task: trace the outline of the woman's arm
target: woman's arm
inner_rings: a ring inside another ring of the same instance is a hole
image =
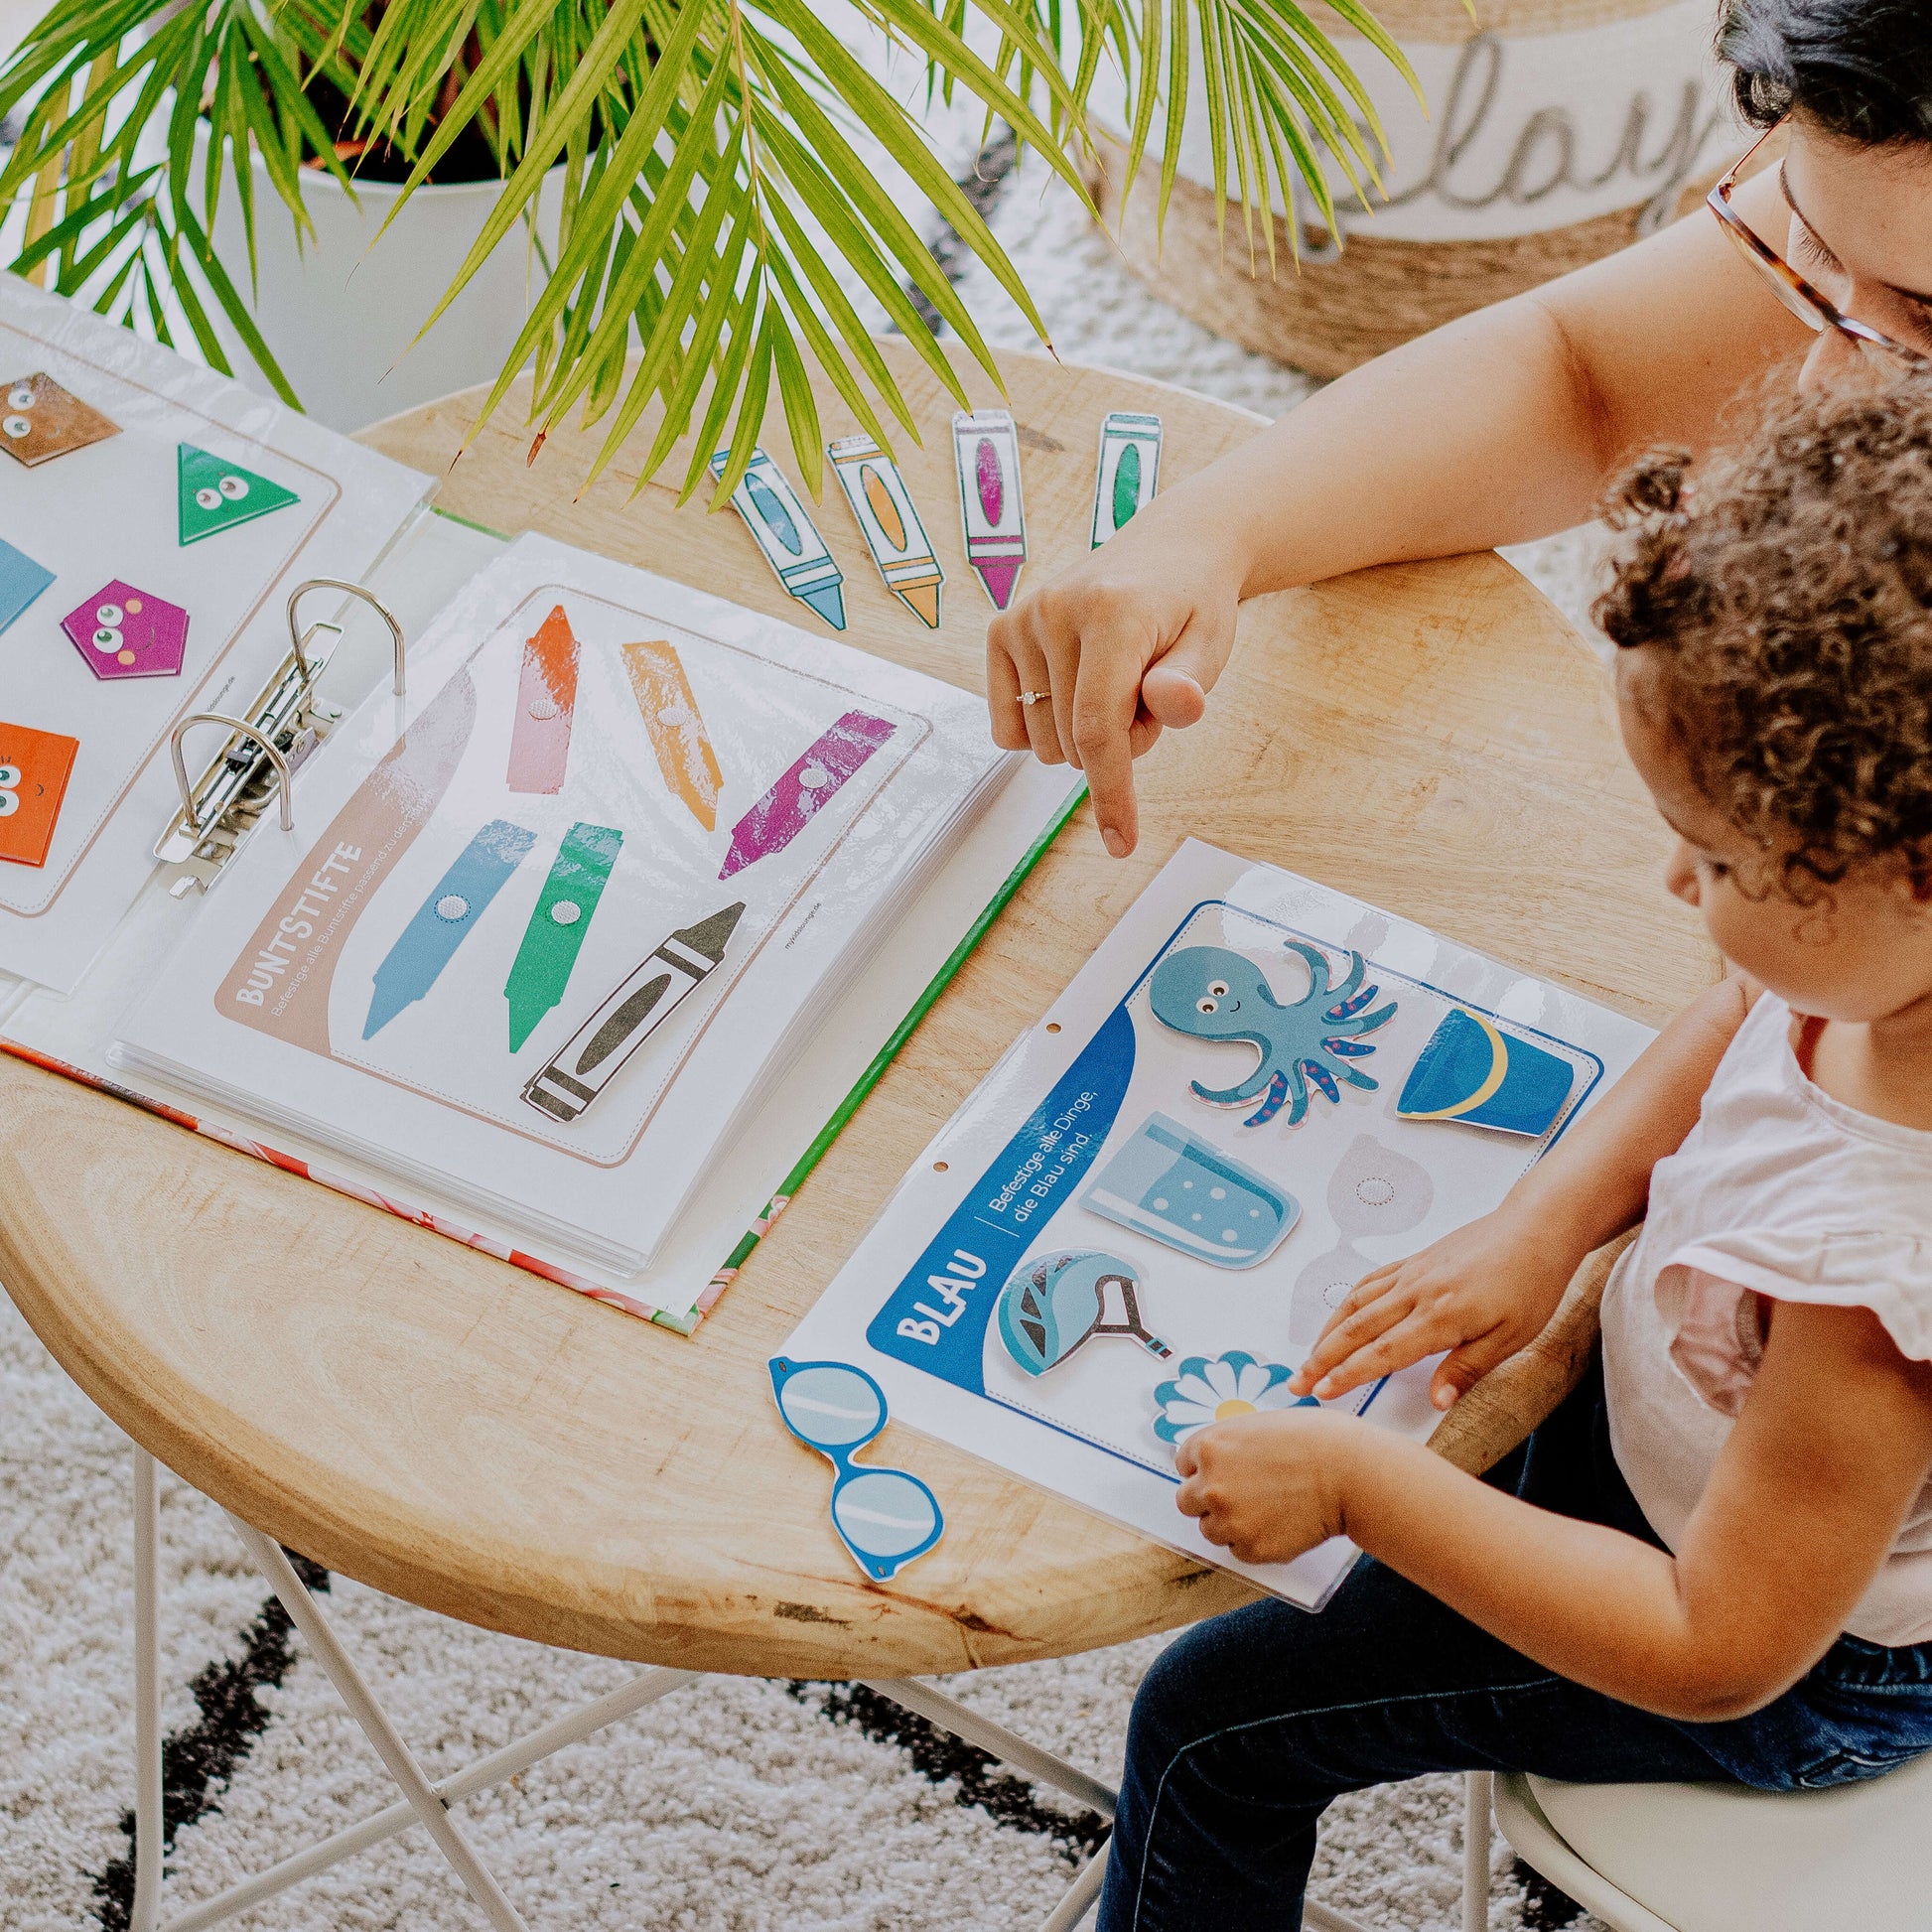
[[[1615,1531],[1536,1509],[1453,1468],[1420,1445],[1347,1417],[1290,1412],[1217,1426],[1182,1444],[1180,1507],[1244,1562],[1282,1562],[1339,1533],[1539,1664],[1612,1697],[1684,1722],[1712,1722],[1753,1712],[1796,1682],[1828,1648],[1878,1568],[1932,1465],[1932,1365],[1902,1358],[1870,1311],[1777,1303],[1761,1368],[1675,1557]]]
[[[1707,445],[1727,402],[1774,361],[1798,353],[1808,340],[1701,211],[1630,249],[1431,334],[1352,372],[1217,463],[1153,500],[1124,535],[1034,592],[989,627],[989,697],[997,742],[1085,766],[1108,849],[1125,853],[1137,837],[1131,763],[1168,725],[1193,724],[1231,649],[1239,600],[1383,562],[1447,555],[1527,539],[1586,520],[1624,452],[1658,440]],[[1788,221],[1772,179],[1760,176],[1739,192],[1738,205],[1771,235]],[[1019,706],[1020,690],[1051,690],[1052,705]]]
[[[1417,1254],[1367,1274],[1341,1304],[1289,1386],[1326,1399],[1447,1349],[1432,1383],[1433,1399],[1443,1409],[1543,1329],[1583,1258],[1642,1218],[1655,1164],[1678,1150],[1694,1125],[1712,1077],[1757,994],[1753,983],[1734,978],[1710,989],[1668,1025],[1622,1077],[1515,1185],[1500,1208],[1443,1237]]]

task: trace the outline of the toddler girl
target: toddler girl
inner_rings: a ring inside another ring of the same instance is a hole
[[[1104,1932],[1296,1925],[1321,1809],[1339,1792],[1434,1770],[1516,1769],[1577,1781],[1731,1779],[1776,1791],[1869,1778],[1932,1747],[1932,376],[1876,397],[1805,397],[1783,406],[1740,451],[1690,476],[1681,456],[1647,458],[1627,483],[1618,519],[1629,532],[1597,618],[1618,645],[1617,692],[1625,745],[1676,838],[1667,885],[1696,907],[1736,974],[1690,1007],[1493,1213],[1360,1282],[1292,1385],[1326,1398],[1434,1354],[1440,1407],[1542,1329],[1584,1256],[1642,1219],[1605,1292],[1600,1352],[1577,1390],[1506,1463],[1479,1482],[1414,1443],[1342,1415],[1306,1410],[1219,1424],[1181,1447],[1179,1506],[1243,1561],[1284,1561],[1338,1533],[1368,1554],[1317,1616],[1267,1600],[1196,1626],[1164,1652],[1138,1695],[1100,1920]]]

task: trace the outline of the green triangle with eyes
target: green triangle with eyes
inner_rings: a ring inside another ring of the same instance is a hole
[[[296,494],[257,474],[184,442],[178,449],[178,493],[179,543],[184,547],[218,532],[242,524],[300,500]]]

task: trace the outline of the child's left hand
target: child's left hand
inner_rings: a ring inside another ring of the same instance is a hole
[[[1366,1449],[1372,1431],[1354,1417],[1294,1409],[1215,1424],[1182,1442],[1176,1453],[1176,1467],[1184,1479],[1176,1498],[1181,1512],[1199,1518],[1202,1535],[1246,1564],[1287,1562],[1343,1531],[1345,1488],[1353,1457]]]

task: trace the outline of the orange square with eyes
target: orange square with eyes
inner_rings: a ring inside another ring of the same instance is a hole
[[[0,721],[0,860],[35,867],[44,866],[79,746],[74,738]]]

